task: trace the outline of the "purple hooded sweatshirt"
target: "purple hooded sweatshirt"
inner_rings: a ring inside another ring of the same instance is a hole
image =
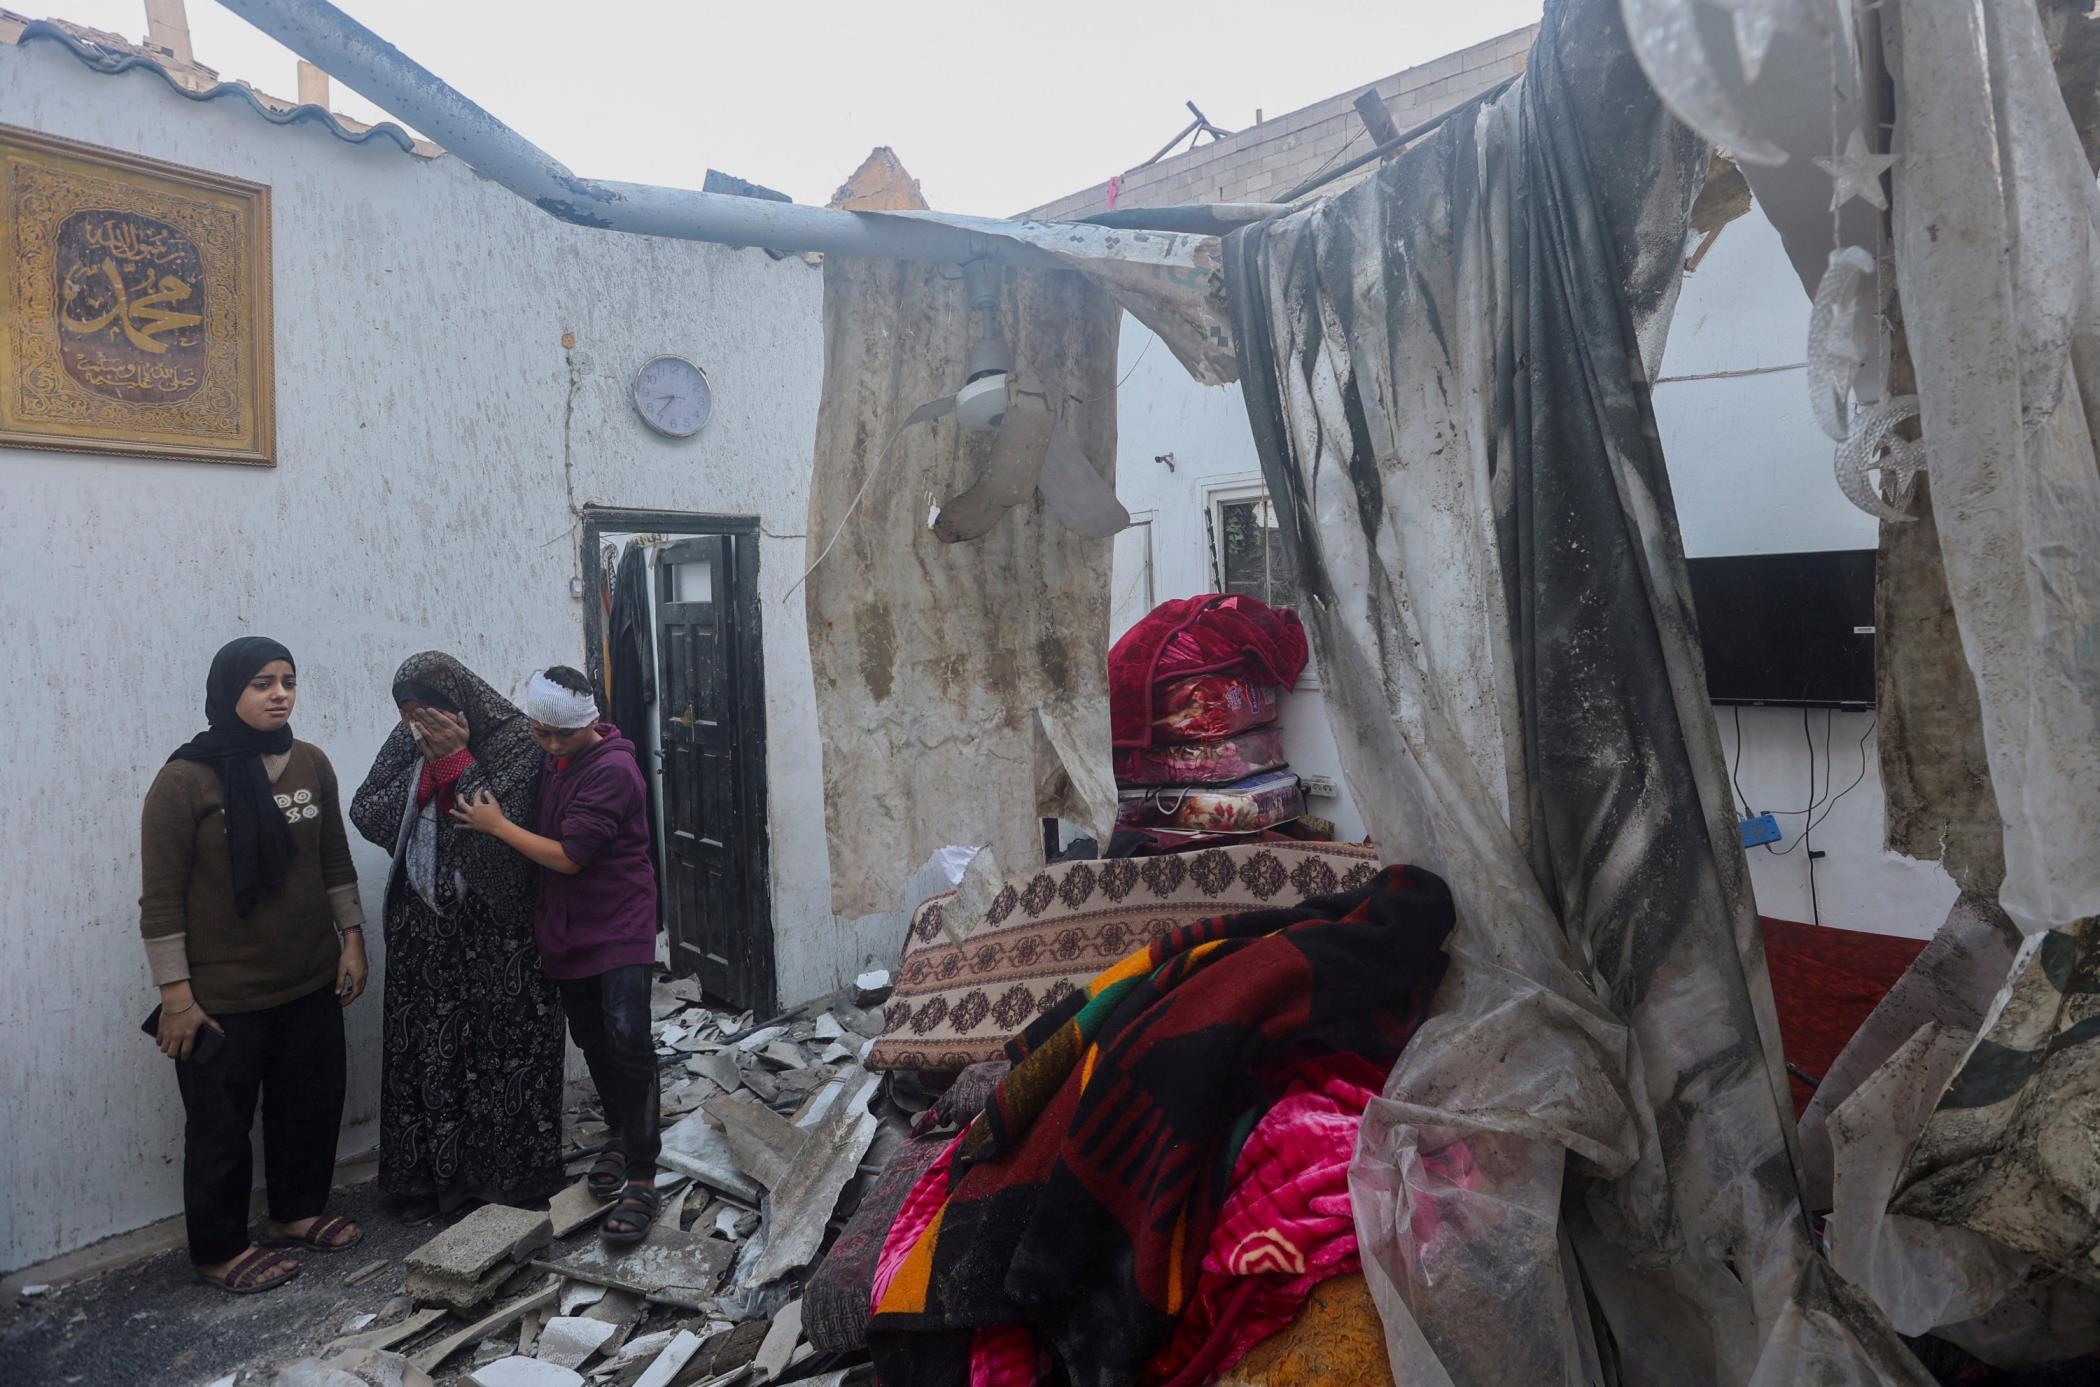
[[[544,765],[539,797],[537,832],[560,843],[566,856],[583,869],[572,876],[541,868],[536,931],[546,976],[560,981],[591,977],[623,965],[654,963],[656,955],[657,883],[650,852],[645,786],[632,742],[610,723],[599,723],[596,729],[604,740],[560,766],[550,756]]]

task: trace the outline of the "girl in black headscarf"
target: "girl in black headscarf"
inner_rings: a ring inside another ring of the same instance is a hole
[[[536,810],[542,755],[521,712],[450,655],[432,652],[411,657],[397,673],[393,692],[400,718],[349,810],[357,831],[395,856],[385,906],[388,978],[384,1002],[380,1186],[410,1223],[474,1200],[515,1204],[549,1196],[561,1186],[560,1107],[564,1062],[563,1022],[555,987],[543,976],[532,930],[538,868],[498,840],[459,828],[448,814],[457,797],[488,790],[516,821],[530,822]]]
[[[173,1059],[185,1107],[184,1198],[191,1257],[201,1277],[236,1294],[267,1290],[297,1275],[297,1261],[268,1249],[341,1250],[362,1236],[348,1218],[322,1216],[332,1181],[345,1085],[345,1047],[341,1011],[363,994],[367,975],[356,881],[332,767],[319,749],[294,739],[290,724],[298,680],[291,653],[275,641],[249,636],[226,645],[213,661],[207,684],[207,730],[174,752],[148,792],[143,815],[141,925],[153,980],[160,989],[156,1042]],[[260,1244],[250,1242],[251,1130],[261,1100],[270,1226]]]

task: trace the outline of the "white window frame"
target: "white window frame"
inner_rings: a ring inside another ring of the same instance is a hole
[[[1272,501],[1264,479],[1259,472],[1234,475],[1207,483],[1200,489],[1203,502],[1203,540],[1206,558],[1205,568],[1209,592],[1223,592],[1222,509],[1227,504],[1252,500]],[[1318,672],[1309,656],[1307,664],[1294,687],[1298,690],[1317,691],[1321,689]]]
[[[1145,534],[1144,588],[1138,608],[1141,621],[1144,614],[1148,613],[1159,603],[1158,538],[1158,510],[1131,512],[1129,529],[1143,527]],[[1117,610],[1120,593],[1114,586],[1117,580],[1111,550],[1110,584],[1111,616]]]

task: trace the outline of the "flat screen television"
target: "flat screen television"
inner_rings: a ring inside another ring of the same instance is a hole
[[[1716,704],[1854,708],[1872,707],[1875,697],[1875,550],[1849,550],[1783,554],[1694,558],[1688,564],[1711,700]]]

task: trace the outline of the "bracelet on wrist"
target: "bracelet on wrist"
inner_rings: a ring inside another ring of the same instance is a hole
[[[166,1017],[178,1016],[196,1008],[197,1004],[193,997],[192,1002],[187,1006],[176,1010],[170,1011],[163,1007],[163,1016]]]

